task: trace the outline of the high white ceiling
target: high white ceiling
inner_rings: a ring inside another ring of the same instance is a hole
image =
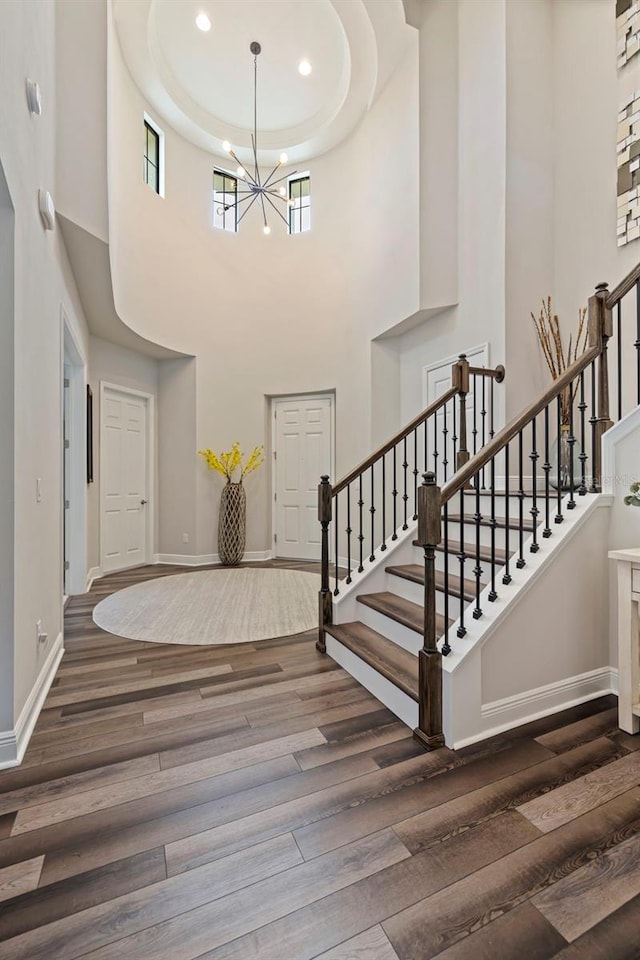
[[[402,0],[114,0],[113,10],[123,56],[138,88],[157,113],[187,139],[216,154],[222,154],[222,142],[229,139],[242,158],[248,157],[253,126],[253,58],[248,45],[256,39],[263,47],[258,59],[258,137],[261,162],[273,163],[284,149],[293,163],[305,160],[335,146],[356,127],[403,56],[412,32],[405,22]],[[204,33],[196,27],[195,18],[204,11],[213,23],[210,31]],[[304,57],[312,63],[312,73],[305,78],[298,71],[298,64]]]

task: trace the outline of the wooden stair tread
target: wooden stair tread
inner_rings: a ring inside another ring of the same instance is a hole
[[[424,627],[424,608],[420,605],[407,600],[388,591],[373,593],[356,596],[357,601],[383,614],[414,631],[422,635]],[[438,637],[444,635],[445,621],[442,615],[436,613],[436,629]],[[454,621],[450,620],[449,625]]]
[[[360,622],[353,622],[337,625],[328,625],[325,631],[359,657],[415,701],[418,702],[418,658],[392,641]]]
[[[450,522],[460,523],[463,518],[465,526],[475,526],[476,522],[475,518],[473,514],[449,514],[448,518]],[[508,529],[514,531],[519,529],[519,521],[517,515],[512,515],[509,519]],[[507,527],[506,518],[495,516],[495,528],[506,529]],[[478,524],[489,528],[492,524],[491,517],[483,514]],[[523,521],[522,528],[524,531],[533,532],[535,528],[532,521]]]
[[[490,547],[480,545],[479,560],[489,563],[492,563],[491,551]],[[469,560],[475,560],[476,556],[476,548],[475,544],[465,542],[464,546],[464,552]],[[507,555],[504,550],[496,548],[494,552],[495,556],[495,563],[502,566],[506,563]],[[447,553],[458,555],[461,551],[461,545],[459,541],[449,540]],[[444,541],[435,547],[437,552],[444,552]],[[417,540],[413,540],[413,545],[417,547],[421,546]],[[509,554],[512,558],[516,551],[514,550]]]
[[[420,564],[409,564],[405,565],[392,565],[385,568],[387,573],[418,584],[424,585],[424,566]],[[449,573],[449,595],[460,597],[461,593],[460,586],[460,578]],[[464,585],[464,600],[472,600],[475,596],[475,582],[465,578]],[[436,570],[436,589],[443,592],[445,585],[444,571]]]

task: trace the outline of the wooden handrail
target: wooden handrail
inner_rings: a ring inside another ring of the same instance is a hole
[[[332,490],[334,496],[339,493],[406,437],[427,419],[434,414],[459,392],[457,387],[453,386],[434,401],[397,434],[385,443],[335,485]]]
[[[607,309],[611,310],[633,287],[640,279],[640,262],[608,295],[605,302]]]
[[[522,411],[462,467],[458,470],[453,478],[441,490],[441,503],[445,504],[459,491],[467,486],[480,469],[485,466],[528,424],[554,399],[562,393],[584,369],[601,354],[601,346],[594,345],[586,350],[584,354],[576,361],[537,399]]]

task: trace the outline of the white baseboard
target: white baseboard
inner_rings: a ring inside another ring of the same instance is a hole
[[[611,693],[617,693],[617,669],[607,666],[523,692],[503,699],[483,704],[481,710],[482,720],[498,722],[473,735],[454,743],[454,750],[489,738],[505,731]]]
[[[102,576],[102,572],[100,566],[96,566],[89,569],[87,573],[86,586],[86,592],[89,592],[95,579],[98,579]]]
[[[21,712],[14,729],[0,732],[0,769],[16,766],[20,764],[23,758],[37,720],[64,652],[63,639],[64,634],[60,633],[53,644],[45,662]]]
[[[218,554],[202,555],[188,555],[156,554],[154,562],[158,564],[167,564],[194,567],[209,565],[220,565],[220,559]],[[243,561],[258,562],[270,560],[273,557],[271,551],[253,551],[244,554]]]

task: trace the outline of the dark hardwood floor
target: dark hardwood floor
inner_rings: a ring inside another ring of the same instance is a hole
[[[185,571],[170,567],[148,567],[104,578],[85,596],[72,598],[66,609],[66,652],[21,768],[0,772],[0,960],[258,960],[536,960],[636,960],[640,955],[640,740],[617,730],[615,697],[602,698],[461,751],[423,752],[393,715],[328,658],[316,652],[313,634],[217,648],[174,646],[125,640],[102,632],[90,619],[94,604],[112,591],[142,579]]]

